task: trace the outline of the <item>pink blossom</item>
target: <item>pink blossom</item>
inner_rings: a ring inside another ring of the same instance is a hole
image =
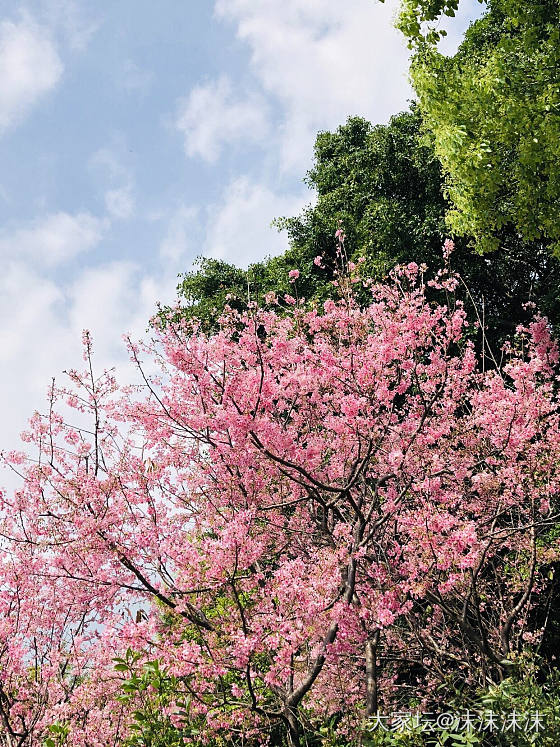
[[[556,379],[558,352],[547,321],[537,316],[520,330],[524,346],[511,346],[503,368],[482,368],[469,338],[465,311],[461,304],[443,306],[426,297],[418,265],[397,268],[389,284],[370,283],[371,304],[358,303],[352,292],[310,310],[287,294],[283,301],[296,309],[270,308],[277,296],[267,294],[267,307],[224,311],[218,331],[208,334],[174,319],[158,327],[151,342],[128,344],[143,387],[119,389],[111,373],[96,375],[89,335],[84,338],[85,371],[70,371],[68,384],[49,388],[48,407],[31,418],[25,439],[35,452],[29,459],[12,450],[2,456],[22,479],[16,490],[0,492],[0,530],[5,558],[0,563],[0,668],[4,697],[12,699],[3,717],[14,731],[28,723],[31,745],[44,743],[50,723],[68,724],[68,747],[123,743],[149,689],[122,705],[123,683],[155,666],[189,686],[189,721],[202,724],[208,744],[233,731],[252,744],[267,743],[271,724],[280,731],[287,708],[318,725],[343,710],[348,733],[357,733],[367,711],[364,665],[367,647],[380,635],[378,686],[388,710],[401,704],[399,661],[423,661],[415,694],[434,693],[448,670],[484,685],[488,672],[524,644],[541,640],[534,607],[550,592],[545,569],[560,561],[557,543],[546,541],[547,524],[535,519],[556,509],[560,487],[560,401]],[[184,687],[161,711],[179,727],[185,698]],[[435,277],[436,288],[451,288],[456,279],[446,268]],[[535,547],[535,574],[526,572]],[[475,633],[464,635],[463,614]]]
[[[264,299],[265,297],[265,302],[270,305],[274,305],[278,303],[278,299],[276,294],[274,291],[270,291],[265,294]]]
[[[446,239],[444,242],[443,249],[443,255],[445,260],[447,260],[455,248],[455,246],[454,242],[450,239]]]

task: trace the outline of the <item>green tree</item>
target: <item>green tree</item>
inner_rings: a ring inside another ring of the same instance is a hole
[[[459,0],[402,0],[400,11],[397,17],[397,27],[402,31],[409,41],[409,47],[413,48],[423,41],[434,43],[440,40],[446,33],[445,29],[440,28],[437,23],[443,15],[451,17],[455,15],[459,5]],[[386,0],[378,0],[384,4]],[[479,0],[482,4],[483,0]]]
[[[436,47],[437,31],[421,31],[422,20],[435,20],[441,12],[453,13],[458,2],[405,0],[398,24],[416,49],[411,66],[411,75],[426,125],[433,134],[435,151],[446,173],[446,188],[452,204],[447,216],[448,224],[455,233],[472,237],[477,250],[483,252],[497,248],[503,240],[503,229],[508,228],[526,242],[544,242],[556,254],[560,253],[560,5],[559,0],[489,0],[485,14],[470,27],[457,53],[451,58],[439,53]]]
[[[388,125],[373,126],[365,120],[357,117],[351,118],[334,132],[320,132],[316,139],[313,167],[307,176],[306,182],[317,191],[317,203],[297,217],[278,220],[278,226],[287,230],[292,249],[298,248],[302,258],[309,263],[318,254],[324,257],[327,265],[332,266],[336,248],[335,232],[339,224],[344,226],[346,250],[350,259],[363,254],[367,261],[366,269],[373,278],[381,278],[397,263],[410,260],[439,264],[441,260],[441,244],[445,235],[443,216],[444,201],[441,190],[441,169],[430,143],[421,136],[419,111],[413,106],[412,110],[393,116]]]
[[[443,37],[447,35],[447,31],[441,27],[442,16],[454,17],[459,7],[459,0],[401,0],[401,5],[396,24],[397,28],[407,37],[409,49],[413,49],[424,42],[435,44]],[[482,4],[486,0],[477,0]],[[383,4],[385,0],[378,0]]]
[[[430,137],[424,133],[419,109],[413,105],[412,110],[395,115],[387,125],[374,126],[359,117],[351,118],[334,132],[320,132],[315,143],[314,164],[305,181],[317,192],[317,202],[295,217],[278,219],[278,227],[287,231],[290,247],[283,255],[253,265],[246,271],[213,259],[203,259],[196,270],[181,277],[179,292],[186,305],[179,313],[201,319],[205,328],[213,328],[225,302],[242,309],[248,299],[262,304],[266,292],[294,293],[294,285],[289,283],[288,272],[296,267],[301,273],[296,286],[298,294],[311,301],[319,301],[332,292],[330,282],[334,276],[337,243],[334,234],[341,221],[346,235],[345,244],[349,259],[366,258],[364,273],[381,280],[397,262],[427,262],[432,272],[442,264],[442,242],[448,233],[444,218],[449,206],[442,191],[442,171]],[[523,242],[511,226],[500,231],[500,249],[483,257],[472,252],[469,237],[457,240],[451,264],[462,276],[470,292],[462,291],[470,314],[475,318],[472,299],[484,314],[488,338],[494,348],[528,316],[521,304],[532,299],[552,320],[560,320],[560,265],[551,255],[545,242]],[[325,269],[318,268],[313,261],[316,256],[322,256]]]
[[[374,126],[360,117],[351,118],[334,132],[320,132],[316,139],[313,167],[304,181],[317,192],[317,202],[297,217],[280,218],[276,222],[278,229],[287,231],[290,246],[284,254],[252,265],[246,272],[218,260],[201,258],[196,270],[183,276],[177,290],[186,303],[184,313],[201,319],[205,326],[212,327],[226,302],[240,307],[250,299],[262,303],[266,292],[293,293],[294,289],[287,276],[291,269],[299,269],[297,292],[308,300],[320,300],[333,292],[330,286],[336,267],[336,229],[342,224],[346,237],[346,250],[350,259],[362,254],[367,258],[366,272],[379,280],[398,262],[414,260],[438,264],[441,260],[441,244],[445,235],[440,167],[430,145],[421,139],[419,113],[414,109],[392,117],[390,124]],[[313,259],[321,255],[323,268],[316,266]]]

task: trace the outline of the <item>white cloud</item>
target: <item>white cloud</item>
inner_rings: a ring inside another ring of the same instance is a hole
[[[88,168],[104,191],[104,198],[105,206],[110,217],[120,220],[130,219],[135,213],[134,180],[131,171],[124,165],[114,149],[108,147],[104,147],[95,152],[89,159]],[[121,142],[119,146],[120,150],[126,150],[126,144]]]
[[[101,20],[88,11],[87,4],[82,0],[39,0],[37,12],[39,16],[52,30],[58,34],[71,49],[80,52],[85,49],[101,24]],[[100,12],[96,7],[96,13]]]
[[[154,82],[155,76],[153,72],[141,67],[130,58],[124,61],[121,71],[117,73],[117,83],[128,92],[147,93]]]
[[[132,217],[134,213],[135,203],[132,193],[132,189],[130,185],[122,187],[108,190],[105,194],[105,202],[106,208],[110,216],[114,218],[123,220]]]
[[[28,419],[36,409],[45,412],[47,388],[53,376],[58,376],[64,368],[74,367],[80,363],[79,336],[74,340],[68,329],[60,324],[60,315],[63,309],[64,295],[56,283],[38,274],[29,263],[4,259],[0,280],[0,365],[2,373],[2,386],[0,390],[0,450],[21,450],[24,445],[19,441],[19,435],[26,426]],[[0,486],[15,487],[17,482],[10,473],[0,473]]]
[[[3,378],[10,370],[10,364],[19,361],[15,372],[25,378],[31,373],[34,367],[30,364],[35,355],[36,347],[42,338],[37,333],[37,324],[50,326],[52,312],[63,299],[61,292],[53,282],[42,278],[24,263],[7,259],[3,257],[3,270],[0,276],[0,317],[3,321],[0,325],[0,360]],[[3,390],[8,389],[11,398],[18,389],[11,390],[3,380]],[[2,418],[5,423],[6,416],[3,410]],[[48,380],[44,380],[43,385],[47,386]]]
[[[411,94],[407,80],[408,56],[402,35],[393,28],[392,21],[398,0],[391,0],[383,4],[370,0],[348,0],[341,2],[330,0],[263,0],[217,0],[215,6],[216,17],[235,23],[238,37],[250,47],[252,71],[266,92],[282,105],[282,165],[286,168],[301,173],[302,165],[310,162],[314,137],[319,129],[330,129],[343,123],[349,115],[360,114],[375,122],[383,122],[392,114],[402,110]]]
[[[215,162],[225,147],[236,142],[262,141],[268,133],[267,109],[265,101],[258,94],[239,95],[228,78],[223,76],[217,80],[195,87],[186,100],[180,103],[175,127],[184,134],[185,150],[188,156],[198,156],[209,162]]]
[[[72,215],[65,212],[58,212],[37,220],[29,227],[18,228],[11,232],[0,233],[0,255],[4,258],[24,258],[48,266],[55,266],[71,259],[77,255],[90,249],[99,242],[106,225],[104,221],[87,213]]]
[[[118,364],[120,369],[128,360],[121,335],[130,334],[135,338],[144,337],[150,319],[156,312],[156,302],[173,300],[175,296],[176,273],[167,271],[156,277],[143,273],[137,263],[117,261],[85,269],[75,280],[66,291],[68,306],[67,323],[74,336],[80,337],[81,330],[85,328],[91,331],[94,341],[97,365],[106,367]]]
[[[0,131],[4,131],[22,119],[39,99],[56,86],[63,72],[63,66],[57,51],[47,32],[38,26],[28,17],[17,23],[6,20],[0,22]]]
[[[161,243],[159,249],[160,256],[163,260],[177,262],[186,256],[188,251],[193,248],[193,241],[192,236],[195,225],[195,220],[199,214],[199,210],[193,206],[187,206],[181,205],[172,215],[169,220],[165,237]]]
[[[0,390],[0,450],[23,448],[18,436],[35,410],[45,411],[47,388],[53,376],[60,383],[66,380],[62,370],[82,367],[81,338],[83,329],[90,329],[93,338],[95,370],[99,372],[106,368],[117,367],[119,381],[124,384],[138,382],[138,377],[130,363],[122,335],[129,332],[134,338],[144,337],[148,321],[155,312],[157,301],[170,302],[175,297],[176,268],[167,268],[156,277],[143,271],[138,265],[127,262],[112,262],[84,269],[66,283],[48,279],[30,263],[15,259],[4,263],[0,281],[0,364],[2,371],[2,386]],[[13,484],[8,474],[0,474],[0,485]]]
[[[226,260],[240,266],[246,266],[262,259],[266,256],[279,254],[287,248],[286,236],[270,226],[272,220],[278,217],[297,214],[309,200],[309,194],[307,190],[298,195],[289,194],[281,195],[277,194],[264,184],[254,183],[245,177],[236,180],[226,189],[221,203],[209,209],[209,218],[204,249],[204,255]]]
[[[104,179],[108,179],[113,184],[118,182],[129,181],[130,177],[128,170],[123,164],[115,151],[117,148],[103,147],[93,153],[89,159],[88,164],[89,169],[96,173]],[[120,150],[124,150],[126,146],[125,141],[120,141],[117,146]]]

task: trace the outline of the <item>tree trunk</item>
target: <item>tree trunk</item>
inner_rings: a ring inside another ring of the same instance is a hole
[[[301,747],[301,740],[300,738],[301,734],[299,720],[297,716],[297,708],[288,707],[286,711],[286,718],[288,725],[288,743],[289,747]]]
[[[379,629],[374,632],[373,637],[366,642],[366,712],[368,717],[378,713],[378,693],[377,670],[377,651],[380,635]]]

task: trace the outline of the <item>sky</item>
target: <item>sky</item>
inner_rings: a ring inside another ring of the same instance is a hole
[[[47,386],[65,369],[80,366],[82,329],[91,330],[98,369],[115,366],[120,380],[127,384],[132,376],[122,335],[143,336],[158,302],[173,303],[178,274],[190,270],[197,255],[212,256],[243,266],[286,249],[286,237],[270,226],[275,217],[295,215],[314,198],[302,180],[310,166],[316,132],[335,128],[356,114],[380,124],[405,107],[412,96],[407,77],[408,51],[401,35],[392,28],[396,0],[217,0],[0,0],[0,450],[19,447],[19,435],[34,410],[44,411]],[[460,17],[453,20],[444,50],[452,53],[478,7],[476,0],[463,0]]]

